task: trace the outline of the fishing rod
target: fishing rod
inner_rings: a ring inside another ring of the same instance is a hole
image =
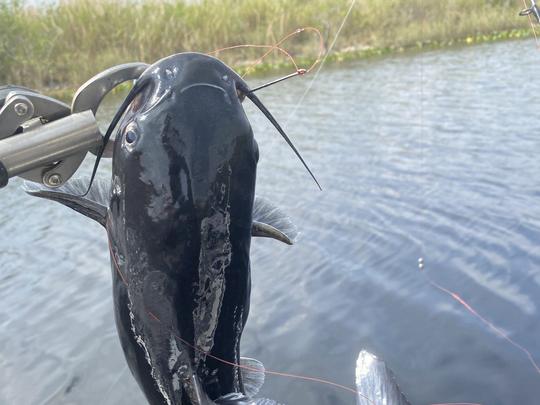
[[[80,87],[74,95],[71,106],[33,90],[20,86],[7,85],[0,87],[0,188],[6,186],[10,178],[17,176],[52,187],[62,186],[79,168],[88,152],[98,153],[103,143],[103,135],[100,131],[95,116],[103,98],[115,87],[123,82],[137,79],[148,65],[143,63],[127,63],[110,68],[92,78]]]

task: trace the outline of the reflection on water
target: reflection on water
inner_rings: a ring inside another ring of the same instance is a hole
[[[539,65],[532,41],[505,43],[366,61],[323,71],[304,103],[292,118],[288,116],[311,79],[295,79],[260,92],[260,97],[287,129],[320,179],[324,189],[321,194],[284,142],[260,114],[245,102],[261,150],[257,193],[272,200],[291,214],[302,234],[298,243],[291,248],[270,240],[253,241],[253,289],[251,314],[243,339],[242,354],[260,359],[269,369],[321,377],[352,386],[356,354],[365,347],[386,360],[413,404],[467,401],[485,404],[535,404],[540,394],[540,378],[524,354],[493,333],[455,301],[429,284],[428,277],[465,298],[472,306],[540,360],[538,309],[540,302],[540,142],[536,98],[540,82],[525,80]],[[113,324],[108,252],[102,227],[60,205],[24,196],[17,180],[1,191],[2,229],[0,288],[0,339],[0,404],[141,404],[145,403],[125,365]],[[289,404],[353,404],[354,396],[323,386],[269,375],[261,395]],[[418,271],[418,258],[423,257],[424,272]]]

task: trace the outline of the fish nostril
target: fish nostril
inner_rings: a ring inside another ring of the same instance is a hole
[[[246,95],[243,91],[238,88],[236,90],[238,98],[241,103],[245,100]]]

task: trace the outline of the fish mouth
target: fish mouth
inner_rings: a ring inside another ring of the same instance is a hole
[[[189,89],[202,86],[207,87],[214,88],[221,91],[227,95],[227,93],[225,89],[217,85],[212,84],[208,83],[201,82],[197,83],[194,83],[184,87],[180,90],[180,93],[182,93],[188,90]]]

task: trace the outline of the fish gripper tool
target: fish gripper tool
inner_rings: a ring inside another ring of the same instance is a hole
[[[88,152],[96,153],[102,148],[103,136],[99,129],[95,116],[99,106],[106,94],[120,83],[131,80],[136,80],[148,65],[144,63],[137,62],[115,66],[100,73],[89,80],[78,89],[73,98],[71,107],[61,101],[24,87],[11,85],[0,86],[0,188],[8,184],[9,178],[17,176],[52,187],[60,187],[77,171]]]

